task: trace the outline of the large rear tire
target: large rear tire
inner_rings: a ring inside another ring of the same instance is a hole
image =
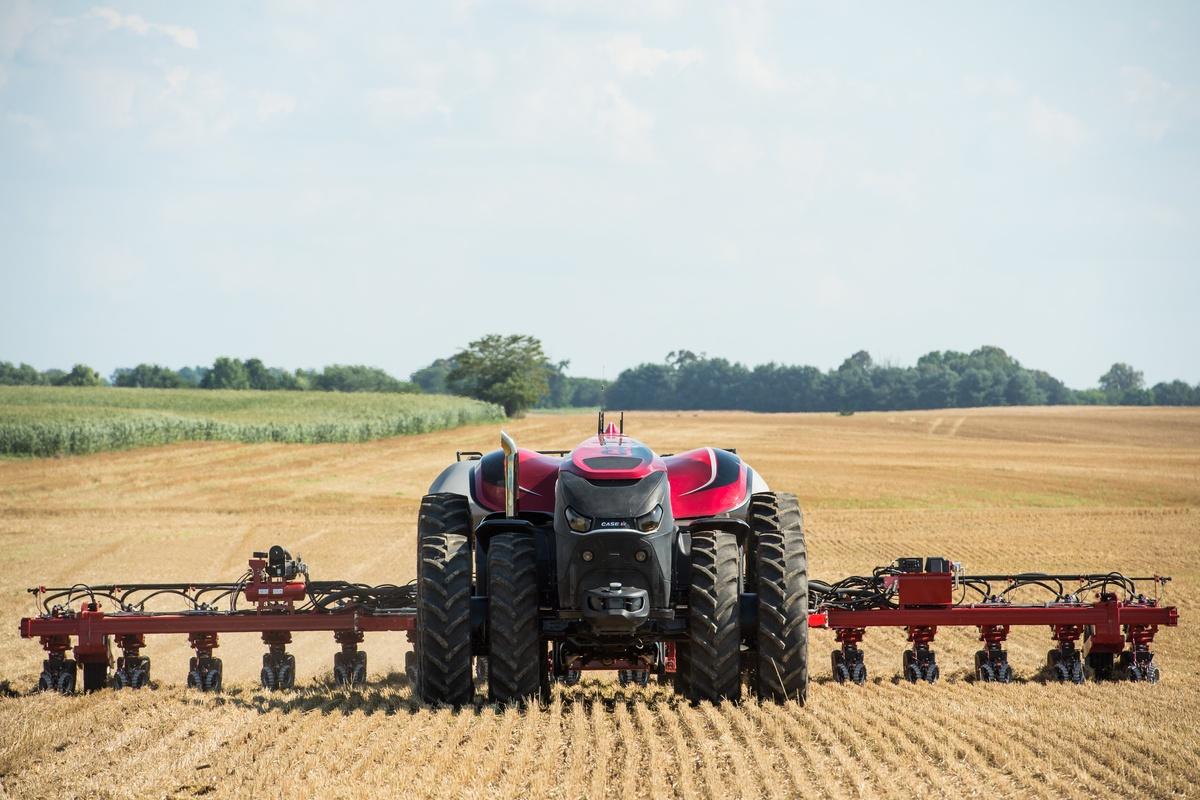
[[[462,705],[471,702],[474,692],[472,680],[470,607],[472,570],[469,542],[472,524],[467,498],[460,495],[446,493],[426,495],[422,500],[418,522],[417,671],[419,694],[426,702]]]
[[[739,597],[740,553],[736,535],[718,530],[698,530],[691,533],[691,583],[689,591],[689,616],[686,667],[688,671],[686,685],[689,697],[693,700],[715,702],[725,699],[736,701],[740,699],[740,630]]]
[[[806,546],[803,533],[802,514],[797,498],[791,494],[760,493],[752,496],[751,523],[756,539],[755,545],[758,609],[756,692],[760,698],[780,703],[790,700],[805,703],[808,678],[808,589]]]
[[[488,683],[490,700],[499,703],[520,703],[532,696],[540,695],[540,676],[545,667],[545,647],[541,644],[538,616],[539,605],[535,539],[525,534],[502,533],[493,536],[488,544],[487,567],[488,597]]]

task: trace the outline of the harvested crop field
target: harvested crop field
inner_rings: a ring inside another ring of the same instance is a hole
[[[977,571],[1155,570],[1175,576],[1167,597],[1181,608],[1181,627],[1161,631],[1155,647],[1163,673],[1162,683],[1059,685],[1039,677],[1050,642],[1046,629],[1016,629],[1007,644],[1018,679],[1011,685],[980,684],[971,677],[975,638],[966,631],[942,631],[937,641],[942,681],[912,686],[899,679],[903,634],[873,631],[863,643],[871,679],[864,687],[834,685],[828,678],[829,632],[813,632],[813,681],[807,706],[686,706],[664,689],[622,689],[606,678],[559,690],[547,709],[503,710],[484,704],[460,712],[416,704],[402,674],[403,635],[368,635],[372,683],[364,690],[335,689],[326,682],[334,648],[330,635],[298,634],[295,651],[304,687],[290,693],[264,693],[256,682],[262,646],[254,635],[223,637],[227,690],[217,697],[182,689],[189,649],[183,636],[149,642],[157,690],[69,697],[28,695],[0,700],[0,796],[163,797],[606,797],[807,797],[1020,796],[1024,797],[1189,796],[1200,782],[1200,618],[1200,411],[1184,409],[1038,408],[836,415],[757,415],[742,413],[639,413],[627,415],[627,429],[662,452],[706,444],[735,447],[779,490],[796,492],[805,506],[812,574],[823,579],[863,572],[903,555],[946,555]],[[415,517],[419,496],[455,450],[494,447],[497,425],[482,426],[355,444],[290,445],[201,442],[66,458],[0,460],[0,677],[24,694],[36,682],[42,651],[16,636],[17,618],[32,611],[25,586],[83,580],[225,580],[241,574],[248,552],[279,542],[302,554],[316,577],[401,582],[414,576]],[[519,443],[544,448],[571,447],[592,430],[591,416],[546,415],[508,424]]]

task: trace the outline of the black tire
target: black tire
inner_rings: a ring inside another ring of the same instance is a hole
[[[108,679],[108,664],[105,662],[85,662],[83,665],[83,692],[88,693],[98,691],[107,687]]]
[[[293,690],[295,685],[295,658],[293,654],[286,654],[279,662],[276,672],[276,687],[278,690],[287,691]]]
[[[717,530],[692,531],[687,659],[687,682],[690,698],[699,701],[718,702],[723,699],[740,700],[741,679],[740,672],[739,548],[735,534]]]
[[[150,677],[148,668],[144,669],[139,669],[134,671],[131,677],[131,688],[136,689],[140,689],[149,685]]]
[[[804,538],[802,513],[797,498],[791,494],[760,493],[752,497],[750,519],[755,538],[758,611],[757,651],[758,655],[756,692],[760,698],[780,703],[794,699],[801,704],[805,703],[808,680],[808,587],[806,546]]]
[[[844,653],[840,650],[834,650],[831,654],[831,664],[832,676],[835,682],[839,683],[846,683],[850,678],[850,670],[845,662]]]
[[[469,540],[472,524],[467,498],[453,494],[431,494],[422,499],[418,523],[417,673],[419,694],[426,702],[462,705],[471,702],[474,692],[472,680],[470,604],[472,571]]]
[[[217,658],[212,658],[209,663],[208,668],[203,677],[203,690],[207,692],[217,692],[221,691],[223,684],[223,663],[221,659]]]
[[[671,681],[674,692],[684,697],[690,697],[689,672],[686,641],[676,642],[676,671],[671,674]]]
[[[538,584],[535,540],[527,534],[502,533],[494,536],[488,545],[487,562],[488,604],[488,684],[490,701],[500,703],[517,703],[540,694],[540,673],[545,667],[545,647],[540,638],[538,615]]]
[[[352,686],[361,686],[367,684],[367,655],[365,651],[358,651],[355,655],[352,667],[349,674],[349,681]]]

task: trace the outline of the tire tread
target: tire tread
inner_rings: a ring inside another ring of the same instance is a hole
[[[475,694],[471,674],[471,635],[470,608],[472,571],[470,549],[471,517],[467,497],[455,494],[444,493],[427,495],[422,499],[418,521],[418,540],[417,657],[420,694],[426,702],[462,705],[470,702]]]

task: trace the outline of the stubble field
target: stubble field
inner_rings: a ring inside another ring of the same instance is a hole
[[[623,690],[605,678],[558,690],[550,707],[522,712],[485,705],[458,711],[415,703],[402,673],[403,635],[368,635],[371,683],[364,691],[332,688],[327,681],[334,649],[331,635],[298,635],[294,647],[303,686],[292,693],[267,694],[256,685],[262,645],[253,635],[223,637],[227,691],[211,697],[182,689],[189,649],[183,636],[150,641],[156,689],[66,697],[27,694],[40,669],[41,649],[16,637],[17,619],[32,610],[26,586],[80,581],[227,580],[240,575],[249,552],[278,542],[303,555],[316,579],[342,577],[374,583],[406,581],[414,575],[415,517],[419,496],[456,449],[489,449],[497,439],[495,425],[346,445],[194,443],[70,458],[0,460],[0,676],[23,696],[0,699],[0,797],[669,797],[1189,796],[1200,781],[1200,643],[1194,611],[1200,598],[1200,410],[1057,408],[861,414],[853,416],[666,413],[627,414],[628,430],[662,452],[706,444],[735,447],[779,490],[796,492],[805,508],[812,575],[826,579],[867,571],[900,555],[946,555],[974,571],[1115,569],[1174,575],[1168,598],[1181,608],[1182,626],[1160,632],[1156,650],[1164,676],[1161,684],[1046,684],[1038,673],[1050,643],[1047,629],[1015,630],[1008,647],[1018,678],[1012,685],[978,684],[970,677],[975,638],[968,631],[943,631],[936,642],[943,679],[936,685],[909,685],[898,678],[903,634],[874,631],[863,644],[871,677],[866,687],[833,685],[827,676],[831,634],[813,632],[814,679],[807,705],[687,706],[663,689]],[[520,443],[543,448],[571,447],[591,431],[593,417],[533,416],[507,426]]]

